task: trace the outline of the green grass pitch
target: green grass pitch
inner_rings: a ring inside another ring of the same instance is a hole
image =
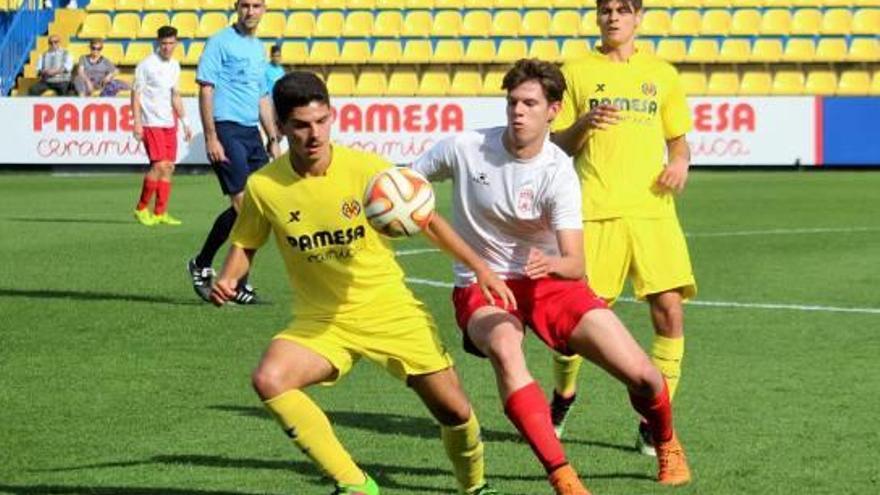
[[[130,216],[142,180],[139,175],[55,176],[43,174],[3,174],[0,183],[0,494],[192,495],[328,494],[333,488],[287,440],[262,409],[249,384],[249,373],[272,335],[288,321],[288,290],[274,244],[259,254],[252,280],[272,304],[216,309],[196,300],[183,268],[225,202],[211,175],[177,177],[170,209],[186,223],[181,227],[142,228]],[[880,173],[718,172],[695,171],[678,205],[699,282],[700,297],[686,308],[687,346],[683,381],[675,403],[677,427],[691,460],[695,481],[688,487],[670,490],[654,484],[655,461],[632,451],[636,422],[622,387],[589,365],[582,375],[582,398],[569,421],[565,448],[594,494],[864,494],[880,492],[878,409],[880,337]],[[411,391],[369,364],[362,362],[340,386],[312,391],[354,456],[378,480],[385,494],[455,494],[454,483],[434,425]],[[483,424],[489,480],[507,495],[549,494],[540,466],[502,413],[488,364],[461,352],[446,288],[414,282],[413,289],[433,310]],[[410,278],[450,282],[450,263],[442,254],[429,252],[400,258]],[[615,308],[643,344],[651,342],[646,305],[625,300]],[[549,391],[549,353],[532,337],[526,347],[532,370]],[[428,247],[422,238],[400,243],[401,251]],[[438,185],[439,205],[448,209],[450,188]]]

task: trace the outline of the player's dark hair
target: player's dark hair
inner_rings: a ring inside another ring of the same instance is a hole
[[[292,71],[283,76],[275,83],[272,93],[273,102],[279,119],[283,122],[295,108],[306,106],[314,102],[330,105],[330,97],[325,83],[314,73],[305,71]]]
[[[164,39],[173,37],[177,38],[178,34],[178,30],[172,26],[165,25],[161,27],[157,30],[157,39]]]
[[[536,81],[541,85],[545,96],[550,103],[561,101],[566,88],[565,78],[556,64],[535,58],[521,59],[503,77],[502,88],[508,92],[528,81]]]
[[[643,6],[642,0],[619,0],[623,3],[630,5],[634,11],[641,11]],[[596,0],[596,6],[598,10],[602,5],[612,0]]]
[[[281,45],[276,44],[271,47],[270,52],[271,55],[280,54],[282,49],[281,46]]]

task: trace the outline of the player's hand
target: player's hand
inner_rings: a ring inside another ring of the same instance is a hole
[[[237,281],[232,279],[216,279],[212,285],[211,298],[213,304],[219,307],[223,305],[234,298],[237,292]]]
[[[132,134],[134,139],[139,142],[143,140],[143,126],[140,124],[135,124],[133,128]]]
[[[218,138],[215,137],[211,138],[206,138],[206,151],[208,158],[212,165],[221,165],[228,162],[228,160],[223,147]]]
[[[681,161],[668,164],[658,178],[656,184],[662,189],[676,193],[682,192],[686,184],[688,178],[689,166],[687,162]]]
[[[601,104],[592,108],[585,116],[588,129],[605,129],[612,125],[617,124],[620,119],[620,117],[618,109],[612,105],[606,104]]]
[[[557,258],[548,256],[540,249],[532,248],[531,247],[525,268],[526,275],[531,279],[537,279],[547,277],[555,272]]]
[[[497,306],[495,299],[495,295],[501,299],[503,309],[509,309],[513,310],[517,309],[517,302],[515,296],[505,282],[498,277],[494,272],[487,270],[485,271],[476,273],[477,282],[487,302],[493,306]]]
[[[184,135],[184,139],[187,143],[191,142],[192,138],[192,130],[188,125],[184,125],[183,127]]]

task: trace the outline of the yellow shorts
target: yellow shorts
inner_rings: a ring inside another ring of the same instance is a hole
[[[584,222],[584,234],[588,281],[593,290],[611,304],[621,295],[627,277],[631,277],[636,298],[642,299],[651,294],[680,289],[685,300],[696,296],[697,289],[684,236],[677,218],[618,218]]]
[[[356,361],[363,357],[379,365],[392,375],[402,380],[411,375],[421,375],[443,370],[452,366],[454,362],[440,339],[436,325],[432,317],[423,306],[416,303],[397,305],[390,309],[386,307],[383,315],[372,314],[331,321],[311,319],[297,319],[273,338],[290,340],[310,349],[327,359],[338,372],[334,380],[328,381],[325,385],[333,384],[350,371]]]

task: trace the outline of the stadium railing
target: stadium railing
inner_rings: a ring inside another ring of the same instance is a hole
[[[42,0],[24,0],[15,13],[0,43],[0,95],[7,96],[15,84],[17,76],[21,71],[38,36],[45,32],[54,16],[54,8],[44,8]]]

